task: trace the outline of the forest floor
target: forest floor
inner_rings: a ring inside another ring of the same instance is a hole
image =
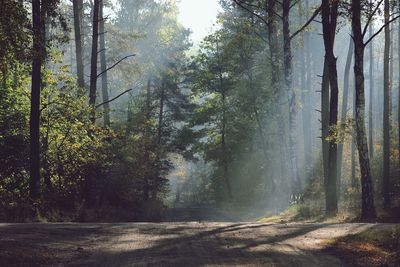
[[[353,241],[353,236],[372,231],[377,234],[399,226],[388,224],[307,224],[291,223],[287,224],[265,223],[233,223],[196,221],[198,222],[143,223],[97,224],[0,224],[0,266],[13,266],[306,266],[358,266],[353,261],[350,265],[346,264],[347,256],[365,257],[355,251],[346,248],[346,244]]]

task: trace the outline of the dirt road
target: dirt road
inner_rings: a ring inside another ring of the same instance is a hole
[[[326,241],[332,238],[362,231],[373,226],[368,224],[344,224],[338,225],[316,224],[268,224],[246,223],[186,222],[184,223],[159,223],[95,224],[0,224],[0,266],[7,266],[293,266],[325,266],[344,266],[337,256],[324,254],[320,251],[326,246]]]

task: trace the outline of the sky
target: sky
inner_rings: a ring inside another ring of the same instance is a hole
[[[207,34],[211,32],[213,24],[215,23],[218,12],[220,8],[218,0],[179,0],[178,5],[180,12],[178,19],[184,27],[191,29],[192,32],[191,39],[195,44],[200,42]]]

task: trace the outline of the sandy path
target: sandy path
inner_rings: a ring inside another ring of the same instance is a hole
[[[338,258],[321,252],[328,239],[362,231],[373,226],[368,224],[273,224],[239,223],[186,222],[184,223],[163,223],[157,224],[147,223],[107,224],[0,224],[0,262],[5,266],[303,266],[307,267],[316,266],[344,266]]]

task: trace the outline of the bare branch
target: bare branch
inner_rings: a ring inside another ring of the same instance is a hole
[[[256,13],[251,10],[245,6],[238,0],[233,0],[235,3],[243,9],[252,14],[258,18],[266,24],[268,24],[268,23],[263,17]]]
[[[309,24],[314,21],[314,20],[318,15],[320,12],[322,8],[322,5],[318,7],[314,12],[312,16],[300,29],[293,33],[290,37],[290,39],[293,39],[298,34],[303,31],[306,27],[308,27]]]
[[[104,105],[113,101],[117,99],[123,95],[133,90],[133,88],[129,89],[125,91],[117,96],[109,100],[97,105],[95,108],[96,109]]]
[[[395,17],[390,20],[386,23],[374,34],[364,43],[364,47],[368,45],[382,30],[397,19],[400,18],[400,15],[399,15]]]
[[[384,0],[381,0],[377,5],[373,11],[368,17],[366,24],[364,27],[362,34],[362,36],[365,36],[366,32],[371,21],[373,17],[379,8],[379,7],[383,1]]]
[[[105,70],[99,73],[96,77],[97,78],[98,78],[103,74],[115,67],[123,61],[128,58],[136,56],[137,55],[134,54],[126,56],[125,57],[121,59],[111,66]]]
[[[291,9],[301,1],[298,0],[293,3],[292,4],[289,8],[290,9]]]

